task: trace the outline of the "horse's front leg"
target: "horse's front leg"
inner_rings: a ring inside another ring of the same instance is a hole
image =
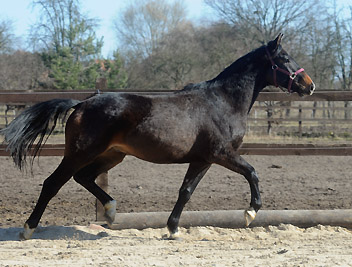
[[[178,238],[178,227],[179,221],[183,208],[190,198],[196,187],[209,168],[210,168],[211,164],[204,162],[197,162],[193,163],[190,163],[188,170],[186,174],[182,185],[179,191],[179,197],[169,218],[167,224],[168,229],[170,233],[170,239]]]
[[[249,209],[245,210],[244,214],[246,222],[247,227],[255,218],[257,213],[262,205],[261,199],[260,195],[258,182],[259,182],[258,176],[254,168],[246,161],[239,155],[234,151],[230,151],[221,156],[219,160],[218,159],[216,163],[223,166],[244,176],[248,182],[250,186],[251,194],[251,200]]]

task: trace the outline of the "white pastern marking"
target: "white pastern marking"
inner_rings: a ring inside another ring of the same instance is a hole
[[[104,205],[105,213],[104,215],[107,220],[108,225],[111,226],[111,225],[114,221],[116,213],[117,202],[115,200],[111,200]]]
[[[20,239],[22,240],[26,240],[30,239],[35,229],[36,228],[30,229],[28,224],[27,223],[24,225],[24,229],[23,232],[20,233]]]
[[[256,211],[252,209],[248,209],[250,210],[245,210],[244,215],[246,222],[246,223],[247,228],[254,219],[255,219],[256,215]]]
[[[178,230],[177,232],[173,233],[170,232],[170,234],[169,239],[172,240],[176,240],[180,238],[180,234]]]

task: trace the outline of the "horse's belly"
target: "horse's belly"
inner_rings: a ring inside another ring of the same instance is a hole
[[[111,146],[127,155],[131,155],[150,162],[159,163],[171,163],[182,162],[192,154],[192,145],[194,142],[193,138],[166,138],[143,136],[130,136],[125,138],[124,142],[116,142]]]
[[[130,155],[134,156],[143,160],[155,163],[170,163],[183,162],[185,158],[187,158],[187,151],[182,151],[178,149],[174,149],[171,147],[150,147],[146,145],[140,147],[136,146],[127,145],[123,145],[117,145],[113,148],[124,153]]]

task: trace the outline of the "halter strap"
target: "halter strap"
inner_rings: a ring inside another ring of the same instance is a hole
[[[300,73],[304,71],[304,70],[305,69],[301,68],[295,72],[292,72],[292,73],[286,70],[279,67],[278,66],[274,61],[269,52],[267,47],[265,47],[266,51],[272,66],[273,74],[274,85],[277,87],[278,87],[276,76],[276,72],[279,71],[283,73],[288,75],[290,79],[288,84],[288,88],[287,89],[290,94],[293,81],[297,76]]]

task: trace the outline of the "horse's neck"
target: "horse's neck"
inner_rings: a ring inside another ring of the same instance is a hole
[[[254,88],[251,102],[249,107],[248,112],[249,113],[260,92],[264,89],[267,85],[264,78],[262,77],[257,77],[257,82],[255,84]]]
[[[231,100],[234,106],[241,108],[243,112],[249,113],[249,112],[259,93],[266,85],[264,74],[263,64],[257,60],[260,55],[260,50],[258,49],[240,58],[228,67],[215,78],[208,83],[213,84],[218,90],[222,90]]]
[[[224,93],[230,104],[235,108],[238,113],[248,114],[259,93],[265,86],[258,83],[258,77],[259,73],[251,72],[245,75],[238,75],[234,74],[230,79],[224,80],[213,80],[210,84],[210,90],[218,90]]]

